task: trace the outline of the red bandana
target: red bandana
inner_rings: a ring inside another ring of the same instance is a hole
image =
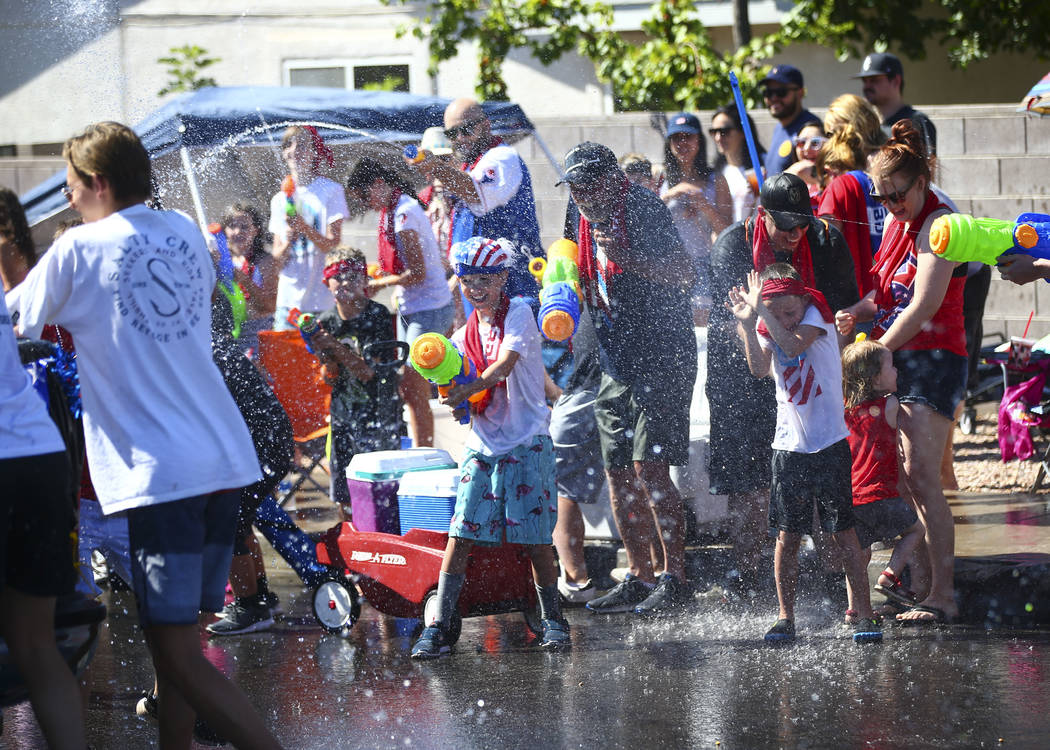
[[[623,269],[610,259],[602,269],[595,256],[596,250],[591,233],[591,223],[586,219],[581,210],[577,232],[579,269],[583,290],[589,305],[607,309],[605,302],[598,290],[598,274],[606,282],[610,276],[622,273]],[[614,243],[617,248],[626,248],[629,244],[626,228],[626,195],[629,183],[624,175],[615,214],[610,223],[614,237]]]
[[[825,322],[831,324],[834,320],[834,316],[823,294],[817,290],[807,286],[800,280],[790,279],[768,279],[763,282],[761,296],[764,301],[783,296],[793,296],[808,297],[810,303],[816,306]],[[759,334],[769,338],[769,332],[764,322],[760,321],[757,328]]]
[[[769,237],[764,219],[764,210],[760,207],[753,221],[754,228],[753,249],[753,262],[755,270],[760,273],[769,265],[776,262],[774,251],[770,244]],[[803,235],[800,243],[793,253],[790,262],[799,274],[804,285],[811,288],[816,286],[811,253],[809,245],[808,230]]]
[[[334,155],[331,149],[326,145],[315,127],[307,125],[303,128],[311,135],[315,154],[312,165],[313,171],[317,171],[323,159],[329,168],[334,168]]]
[[[326,282],[336,276],[346,273],[366,274],[366,265],[360,261],[352,262],[344,259],[328,265],[323,269],[323,280]]]
[[[473,364],[479,375],[485,371],[491,364],[485,354],[484,346],[481,340],[479,329],[479,320],[477,310],[474,310],[466,324],[464,346],[467,356]],[[503,337],[506,317],[509,309],[510,301],[508,295],[502,294],[491,326],[498,331],[499,342],[496,349],[497,356]],[[475,409],[478,413],[483,413],[491,401],[492,395],[492,389],[485,391],[481,399],[473,404]],[[505,380],[498,383],[495,387],[507,388]]]
[[[381,211],[378,228],[378,257],[382,270],[387,273],[397,275],[404,272],[405,266],[396,246],[395,227],[395,220],[397,204],[402,194],[399,189],[393,188],[388,203]]]

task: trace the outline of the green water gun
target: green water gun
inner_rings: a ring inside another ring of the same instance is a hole
[[[1004,254],[1021,253],[1037,258],[1050,259],[1050,215],[1035,213],[1022,213],[1015,222],[989,218],[977,218],[970,215],[954,213],[935,218],[930,231],[930,242],[933,252],[946,260],[957,262],[979,261],[987,265],[996,265],[999,257]]]

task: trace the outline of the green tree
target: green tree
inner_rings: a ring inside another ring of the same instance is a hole
[[[218,85],[214,78],[199,75],[202,70],[220,61],[220,58],[213,58],[207,57],[207,50],[196,45],[185,45],[169,48],[169,55],[157,59],[158,63],[167,66],[168,82],[158,93],[159,98],[171,93],[177,93],[197,90],[204,87]]]
[[[598,76],[613,86],[618,109],[666,109],[711,107],[729,100],[728,72],[736,71],[750,107],[756,104],[757,83],[769,68],[765,62],[792,43],[810,43],[832,48],[841,59],[891,47],[912,58],[923,59],[930,39],[942,42],[953,65],[963,67],[999,51],[1025,52],[1047,59],[1046,40],[1050,38],[1050,16],[1041,0],[799,0],[774,32],[754,39],[738,6],[735,50],[716,50],[697,10],[704,5],[690,0],[656,0],[651,17],[641,25],[647,39],[635,45],[611,31],[612,7],[597,0],[425,0],[423,17],[410,29],[404,26],[398,34],[410,33],[428,42],[431,74],[441,62],[455,57],[462,41],[476,41],[479,50],[477,93],[483,99],[507,99],[507,90],[501,66],[512,49],[525,49],[546,66],[573,49],[594,63]],[[419,0],[382,0],[387,3],[417,4]]]

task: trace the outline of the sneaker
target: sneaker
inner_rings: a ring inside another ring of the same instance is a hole
[[[264,604],[269,608],[272,616],[276,617],[284,614],[284,611],[277,594],[267,588],[266,590],[259,592]]]
[[[450,646],[446,627],[441,623],[436,623],[423,629],[421,636],[412,647],[410,655],[412,659],[421,660],[435,659],[450,652]]]
[[[193,738],[198,744],[210,746],[222,746],[229,743],[220,736],[206,723],[202,719],[196,718],[193,732]],[[141,718],[147,718],[155,721],[159,719],[156,694],[151,691],[145,693],[136,705],[136,714]]]
[[[597,590],[593,583],[593,579],[588,579],[585,583],[581,584],[567,581],[564,577],[558,577],[558,588],[562,603],[568,606],[579,606],[591,601],[597,596]]]
[[[665,573],[658,580],[657,584],[644,601],[633,608],[632,613],[640,615],[660,615],[665,614],[681,605],[686,600],[681,582],[675,576]]]
[[[786,644],[794,641],[795,637],[795,627],[793,621],[782,618],[777,620],[764,637],[765,642],[774,645]]]
[[[632,610],[649,596],[652,589],[635,576],[628,573],[624,580],[603,596],[594,599],[586,604],[587,609],[595,613],[604,614],[627,612]]]
[[[854,626],[853,641],[858,644],[881,643],[883,639],[883,635],[879,620],[874,618],[859,618]]]
[[[542,638],[539,646],[543,649],[551,651],[567,650],[571,648],[571,637],[568,623],[563,618],[557,619],[546,619],[542,620]]]
[[[229,635],[262,631],[272,627],[274,623],[270,610],[258,595],[250,598],[238,598],[224,608],[222,618],[207,626],[206,630],[213,635]]]

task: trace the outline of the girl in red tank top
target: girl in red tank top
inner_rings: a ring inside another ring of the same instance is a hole
[[[897,374],[891,350],[876,341],[860,340],[846,347],[843,352],[843,389],[852,463],[853,504],[857,520],[857,533],[866,561],[870,561],[870,546],[874,541],[899,537],[886,568],[880,575],[874,589],[885,595],[889,602],[908,606],[915,603],[915,594],[903,586],[900,575],[916,548],[925,531],[914,512],[900,496],[898,485],[897,426],[898,400],[892,393],[896,388]],[[853,594],[849,591],[848,622],[853,610]]]

